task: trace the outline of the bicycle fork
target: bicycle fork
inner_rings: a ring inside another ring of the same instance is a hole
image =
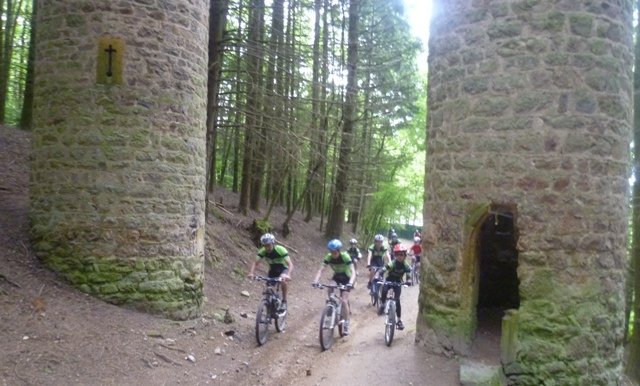
[[[325,318],[325,324],[324,328],[328,329],[332,329],[337,325],[343,324],[344,320],[336,320],[341,313],[341,307],[328,302],[326,312],[329,317]]]

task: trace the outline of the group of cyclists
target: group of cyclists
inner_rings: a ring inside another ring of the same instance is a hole
[[[382,279],[386,282],[401,283],[405,274],[408,280],[413,265],[407,261],[407,257],[419,264],[422,252],[420,231],[416,230],[414,234],[413,245],[408,249],[400,242],[396,233],[391,228],[388,235],[388,246],[384,241],[384,236],[380,234],[375,235],[373,243],[367,248],[366,266],[369,270],[367,288],[371,290],[373,280]],[[357,239],[353,238],[349,240],[349,248],[345,248],[340,240],[336,239],[330,240],[327,245],[328,252],[324,257],[321,265],[314,279],[314,284],[318,284],[324,270],[328,265],[333,271],[332,280],[350,289],[354,287],[358,275],[356,266],[363,258]],[[282,297],[281,310],[287,312],[287,283],[293,270],[293,264],[285,247],[276,244],[274,235],[267,233],[260,237],[261,246],[248,274],[248,278],[254,278],[255,269],[258,263],[263,260],[269,265],[268,277],[273,278],[282,277]],[[350,313],[348,299],[349,291],[344,289],[341,293],[345,318],[343,329],[343,335],[349,335],[349,317]],[[401,286],[393,291],[396,303],[397,329],[402,330],[404,326],[401,320],[401,306],[400,302]],[[382,314],[390,285],[383,285],[379,305],[378,314]]]

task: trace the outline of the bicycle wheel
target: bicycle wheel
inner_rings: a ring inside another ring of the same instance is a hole
[[[340,313],[336,313],[336,318],[335,318],[337,326],[338,326],[338,332],[340,337],[344,337],[344,319],[342,316],[342,309]]]
[[[323,311],[320,321],[319,339],[322,350],[327,350],[331,347],[333,343],[334,327],[335,327],[334,318],[335,309],[332,305],[327,305]]]
[[[270,323],[269,309],[268,304],[266,300],[262,300],[258,308],[256,315],[256,338],[258,345],[262,345],[267,342],[268,332],[268,327]]]
[[[379,298],[379,284],[378,284],[374,281],[373,280],[370,294],[371,300],[371,305],[375,307],[377,306]]]
[[[277,331],[282,333],[285,329],[287,325],[287,318],[288,310],[281,312],[279,310],[275,310],[275,326]]]
[[[396,312],[395,301],[389,299],[388,303],[386,319],[385,328],[385,342],[387,346],[391,345],[394,335],[396,323]]]
[[[414,284],[419,284],[420,282],[420,264],[418,263],[417,262],[414,272],[415,277]]]

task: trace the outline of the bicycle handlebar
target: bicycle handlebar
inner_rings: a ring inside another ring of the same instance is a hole
[[[272,283],[282,282],[282,277],[272,278],[261,276],[254,276],[254,280],[259,281],[264,281]]]
[[[393,287],[410,286],[413,284],[411,281],[399,282],[382,280],[378,279],[377,282],[383,285],[385,285]]]
[[[343,285],[341,284],[337,285],[327,284],[316,283],[312,283],[312,286],[319,289],[329,288],[338,289],[346,291],[350,291],[353,287],[349,285]]]

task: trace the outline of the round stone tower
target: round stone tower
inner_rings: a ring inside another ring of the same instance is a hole
[[[495,344],[498,371],[516,385],[539,385],[543,379],[562,384],[616,385],[621,374],[626,238],[628,220],[629,150],[632,115],[632,1],[599,1],[553,0],[517,1],[435,0],[429,47],[429,115],[424,240],[427,251],[420,300],[417,340],[433,351],[469,355],[479,345]],[[480,341],[494,333],[497,341]]]
[[[51,0],[39,3],[37,16],[35,95],[31,197],[32,235],[35,249],[44,262],[81,290],[109,301],[178,319],[190,318],[199,314],[203,296],[205,168],[205,130],[207,82],[208,0],[149,1],[116,1]]]

